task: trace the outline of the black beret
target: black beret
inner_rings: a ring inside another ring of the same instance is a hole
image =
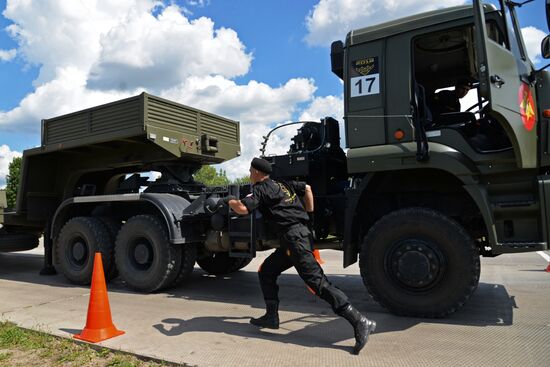
[[[263,159],[259,158],[253,158],[251,165],[254,168],[266,174],[270,174],[272,173],[272,169],[271,164],[267,161]]]

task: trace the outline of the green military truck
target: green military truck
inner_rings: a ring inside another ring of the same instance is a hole
[[[301,178],[310,181],[316,195],[315,229],[318,239],[341,238],[345,267],[358,260],[363,281],[373,298],[396,314],[426,317],[444,317],[462,306],[478,286],[481,256],[491,257],[506,253],[548,250],[550,219],[550,99],[550,73],[536,69],[527,56],[515,10],[523,4],[501,0],[499,8],[475,0],[473,4],[434,11],[351,31],[344,42],[336,40],[331,47],[332,71],[343,81],[346,143],[348,150],[345,157],[335,146],[336,122],[327,118],[320,124],[306,123],[295,138],[289,155],[268,158],[274,162],[274,176],[278,178]],[[477,101],[459,111],[435,115],[437,91],[453,86],[463,78],[473,86],[471,93],[477,94]],[[542,43],[542,57],[550,57],[550,41],[548,36]]]
[[[138,96],[43,121],[42,126],[42,146],[24,151],[16,208],[4,209],[0,237],[0,250],[9,251],[24,250],[38,246],[38,238],[43,232],[46,257],[45,273],[53,272],[53,259],[59,271],[76,284],[89,284],[93,263],[93,254],[99,250],[103,255],[106,276],[109,280],[119,274],[129,286],[137,290],[151,292],[179,283],[193,268],[197,255],[197,243],[203,242],[206,231],[204,219],[192,204],[205,190],[204,185],[193,180],[193,174],[204,164],[220,163],[240,154],[238,122],[144,93]],[[146,177],[140,177],[139,172],[155,171],[161,174],[157,180],[148,185]],[[194,214],[192,224],[180,221],[186,211]],[[245,266],[240,258],[234,267]],[[209,259],[202,259],[207,268]]]
[[[346,153],[340,146],[339,122],[329,117],[317,122],[302,122],[286,155],[272,156],[266,154],[271,131],[262,144],[262,154],[273,163],[274,179],[304,179],[312,185],[315,196],[315,247],[343,250],[345,268],[359,260],[360,273],[370,294],[394,314],[441,318],[460,308],[477,288],[480,271],[480,257],[548,249],[550,197],[550,141],[548,125],[550,114],[550,74],[536,69],[527,57],[515,11],[522,4],[501,0],[499,8],[476,1],[472,5],[439,10],[352,31],[344,41],[331,44],[332,71],[344,81]],[[250,185],[206,188],[191,176],[203,164],[218,163],[239,155],[239,128],[236,122],[145,94],[129,99],[43,121],[42,146],[25,152],[16,209],[5,209],[0,237],[0,249],[13,250],[36,246],[38,236],[44,232],[46,273],[53,271],[52,262],[73,283],[86,284],[90,279],[92,253],[101,250],[108,279],[119,275],[131,289],[150,293],[176,284],[187,277],[196,262],[209,273],[224,274],[243,268],[257,252],[278,246],[276,237],[257,212],[243,218],[225,210],[211,211],[219,199],[229,194],[243,197],[250,193]],[[469,80],[478,101],[459,112],[434,114],[436,92],[452,86],[459,78]],[[150,183],[134,172],[159,171],[160,178]],[[550,58],[550,41],[548,37],[542,43],[542,56]]]

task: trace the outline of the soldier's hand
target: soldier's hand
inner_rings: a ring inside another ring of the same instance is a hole
[[[213,197],[207,199],[204,206],[206,211],[210,213],[215,213],[219,211],[226,211],[228,206],[228,202],[233,199],[237,199],[235,196],[231,195],[228,196],[223,198],[219,198]]]
[[[232,200],[239,200],[233,195],[229,195],[225,197],[222,200],[225,205],[228,205],[229,201]]]
[[[218,210],[225,210],[228,206],[229,201],[232,200],[237,200],[237,198],[236,197],[232,195],[229,195],[219,200],[217,207]]]

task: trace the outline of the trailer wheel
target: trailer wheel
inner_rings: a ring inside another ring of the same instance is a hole
[[[184,281],[188,279],[193,271],[194,267],[197,257],[197,246],[193,244],[183,245],[182,250],[182,256],[181,265],[179,271],[175,280],[173,281],[171,286],[174,287],[181,285]]]
[[[39,244],[39,238],[37,235],[30,233],[0,233],[0,252],[8,252],[25,251],[30,250],[36,248]]]
[[[117,236],[118,232],[121,227],[121,223],[113,218],[111,217],[106,217],[102,216],[97,218],[107,227],[110,236],[110,240],[106,249],[106,251],[110,260],[109,262],[109,268],[105,270],[105,279],[110,280],[115,279],[118,275],[118,271],[116,266],[116,262],[114,257],[115,249],[115,243]]]
[[[166,229],[162,222],[154,215],[138,215],[131,218],[123,225],[118,234],[115,247],[115,260],[120,275],[129,287],[137,291],[147,293],[157,291],[171,284],[177,276],[177,272],[181,258],[181,246],[170,245]]]
[[[249,264],[253,260],[250,258],[234,258],[229,256],[229,253],[225,252],[218,252],[220,253],[215,253],[205,258],[199,259],[197,261],[198,265],[205,271],[211,274],[217,275],[221,275],[230,273],[235,272],[243,268]]]
[[[240,270],[250,264],[253,259],[251,258],[242,258],[240,263],[235,263],[235,264],[231,270],[230,272],[235,272]]]
[[[55,244],[56,250],[56,259],[60,271],[67,279],[76,284],[85,285],[90,283],[93,269],[94,256],[96,252],[101,252],[105,275],[112,264],[113,259],[111,255],[111,239],[107,228],[99,219],[91,217],[74,217],[67,222],[61,230]]]
[[[456,311],[468,300],[477,287],[480,274],[479,252],[471,238],[457,222],[434,210],[423,208],[407,208],[390,213],[379,220],[369,231],[363,241],[360,256],[360,270],[364,283],[372,297],[382,305],[397,315],[435,318],[444,317]]]

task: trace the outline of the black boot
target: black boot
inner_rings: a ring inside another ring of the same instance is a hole
[[[355,335],[356,343],[353,350],[353,354],[357,355],[365,345],[368,342],[369,334],[374,332],[376,327],[376,322],[368,319],[350,304],[349,304],[337,313],[343,317],[353,326]]]
[[[251,318],[250,323],[256,326],[264,328],[277,329],[279,328],[279,321],[278,308],[279,302],[271,300],[266,300],[266,314],[258,318]]]

